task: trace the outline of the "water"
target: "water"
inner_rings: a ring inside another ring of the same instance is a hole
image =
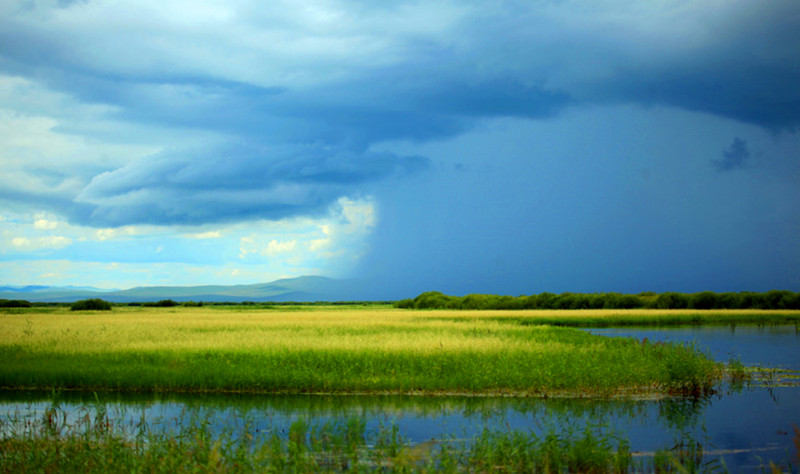
[[[716,360],[725,361],[735,358],[747,366],[757,366],[800,370],[800,328],[794,325],[772,326],[732,325],[734,326],[704,326],[645,328],[593,328],[587,330],[594,334],[618,337],[632,337],[640,340],[646,338],[651,342],[665,342],[692,343]]]
[[[252,431],[284,433],[295,419],[305,418],[317,423],[357,416],[367,419],[367,430],[377,430],[380,425],[396,424],[402,435],[412,444],[432,440],[471,439],[484,429],[533,431],[540,434],[553,430],[582,430],[587,426],[628,439],[637,455],[647,456],[657,449],[669,448],[687,439],[702,442],[707,459],[723,458],[728,468],[735,472],[761,470],[765,460],[788,461],[795,455],[793,427],[800,426],[800,388],[795,383],[777,387],[752,386],[735,391],[723,386],[718,393],[706,399],[612,400],[537,399],[482,397],[211,395],[177,396],[69,393],[58,394],[10,392],[0,393],[0,419],[7,420],[40,417],[55,401],[72,420],[87,415],[87,407],[101,406],[114,418],[132,426],[144,419],[152,430],[176,430],[193,418],[208,419],[213,430],[239,429],[246,423]],[[800,370],[800,334],[795,327],[736,327],[647,328],[606,328],[589,330],[605,336],[647,338],[652,342],[661,341],[692,343],[718,360],[738,359],[746,365]]]

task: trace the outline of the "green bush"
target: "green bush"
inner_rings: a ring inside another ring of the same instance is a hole
[[[90,299],[77,301],[70,306],[70,311],[100,310],[111,310],[111,303],[98,298]]]
[[[394,307],[407,309],[414,308],[414,300],[412,299],[405,299],[394,302]]]
[[[539,294],[536,298],[536,309],[555,309],[555,302],[558,296],[552,293],[544,292]]]
[[[487,301],[489,301],[489,297],[487,295],[479,294],[469,294],[462,298],[461,305],[462,309],[486,309],[488,305],[487,306]]]
[[[167,300],[162,300],[155,302],[151,302],[143,303],[143,306],[150,307],[172,307],[177,306],[180,304],[179,303],[175,301],[170,299],[165,299]]]
[[[735,309],[743,308],[742,303],[742,299],[741,295],[736,293],[727,292],[718,294],[716,304],[718,308]]]
[[[426,292],[421,294],[414,299],[414,307],[418,309],[441,308],[446,308],[450,307],[451,298],[438,291],[432,291],[430,292]]]
[[[693,309],[711,309],[717,307],[717,296],[715,293],[708,291],[692,294],[689,298],[689,307]]]
[[[659,295],[656,299],[653,307],[660,309],[682,309],[688,307],[689,300],[687,296],[683,294],[674,292],[667,292]]]
[[[11,308],[30,307],[32,306],[30,302],[26,300],[14,300],[0,299],[0,307],[7,308]]]

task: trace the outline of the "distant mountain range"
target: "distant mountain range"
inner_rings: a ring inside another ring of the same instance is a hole
[[[58,287],[33,285],[20,287],[8,286],[0,286],[0,299],[22,299],[34,302],[70,302],[90,298],[100,298],[113,302],[142,302],[169,299],[177,301],[232,302],[250,301],[257,302],[278,302],[295,301],[302,302],[325,301],[357,301],[378,299],[364,291],[364,284],[356,280],[343,280],[317,276],[301,276],[303,277],[276,280],[271,282],[246,285],[165,286],[138,287],[122,290],[109,290],[87,287],[74,287],[70,286]]]

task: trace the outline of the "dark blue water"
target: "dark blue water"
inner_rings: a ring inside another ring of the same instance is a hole
[[[796,326],[705,326],[646,328],[594,328],[586,330],[594,334],[617,337],[632,337],[640,340],[646,338],[652,342],[661,341],[665,342],[692,343],[699,349],[708,354],[715,360],[727,361],[735,358],[747,366],[756,366],[782,368],[800,370],[800,328]]]
[[[734,392],[721,388],[721,393],[702,403],[706,405],[697,414],[690,424],[695,436],[699,427],[709,448],[719,451],[751,450],[747,452],[723,455],[728,466],[734,471],[754,469],[759,470],[764,461],[794,459],[794,468],[798,469],[798,460],[794,441],[794,427],[800,427],[800,379],[789,378],[777,380],[779,386],[750,386]],[[797,326],[740,326],[733,326],[642,328],[588,328],[591,333],[611,337],[631,337],[641,340],[646,338],[651,342],[665,342],[691,344],[717,361],[737,360],[746,366],[800,371],[800,331]],[[632,438],[638,436],[630,431]]]
[[[782,462],[794,459],[793,428],[800,425],[800,387],[790,385],[777,387],[751,386],[735,390],[720,386],[720,392],[706,399],[618,400],[536,399],[485,397],[341,396],[236,396],[232,395],[170,396],[71,393],[49,394],[10,392],[0,393],[0,419],[4,424],[0,429],[8,431],[13,421],[39,417],[54,403],[75,420],[99,405],[121,423],[134,426],[144,419],[153,430],[177,430],[191,419],[207,419],[214,430],[239,429],[246,425],[261,432],[286,432],[293,421],[303,417],[314,424],[356,416],[366,419],[368,432],[388,423],[397,425],[402,436],[412,444],[435,440],[469,440],[484,429],[533,431],[538,434],[568,430],[581,431],[588,426],[599,432],[615,434],[630,441],[632,450],[644,456],[690,439],[702,443],[707,459],[722,459],[731,472],[760,471],[767,459]],[[746,365],[800,370],[800,335],[794,327],[739,327],[652,328],[592,329],[593,334],[694,344],[718,360],[726,361],[734,357]]]

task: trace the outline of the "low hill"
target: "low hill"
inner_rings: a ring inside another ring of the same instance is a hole
[[[245,285],[164,286],[137,287],[123,290],[105,290],[94,288],[57,287],[39,286],[16,287],[6,286],[0,287],[0,299],[24,299],[34,302],[72,302],[80,299],[99,298],[113,302],[142,302],[169,299],[177,301],[234,302],[248,301],[259,302],[276,302],[297,301],[302,302],[325,301],[353,301],[369,299],[358,289],[363,287],[354,280],[341,280],[318,276],[304,276],[300,277],[276,280],[271,282]]]

